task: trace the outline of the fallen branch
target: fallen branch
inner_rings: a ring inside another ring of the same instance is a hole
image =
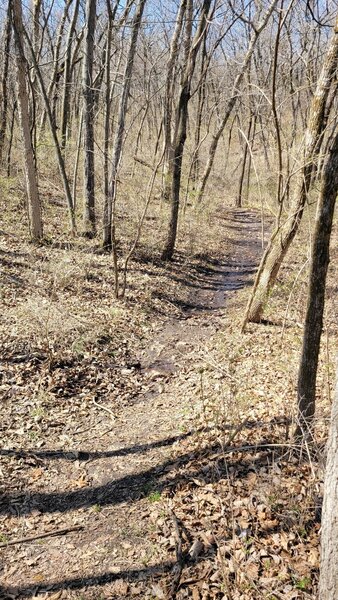
[[[7,542],[0,543],[0,549],[11,545],[17,545],[22,543],[26,543],[37,540],[49,537],[55,536],[59,536],[67,534],[74,531],[79,531],[85,528],[82,526],[73,526],[75,527],[63,528],[65,529],[52,530],[52,531],[40,534],[26,538],[22,538],[14,540],[11,540]]]

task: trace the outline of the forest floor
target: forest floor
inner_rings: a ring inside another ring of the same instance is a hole
[[[216,599],[230,600],[315,598],[318,578],[318,540],[322,487],[323,447],[329,410],[334,351],[331,342],[338,330],[332,316],[334,273],[330,273],[326,322],[318,391],[317,455],[305,448],[296,453],[292,441],[295,406],[295,387],[306,285],[306,249],[295,249],[283,267],[278,293],[272,300],[267,322],[240,334],[240,323],[262,249],[259,213],[218,207],[213,217],[219,229],[218,243],[206,253],[192,256],[182,250],[168,266],[139,251],[131,267],[126,301],[113,301],[111,259],[83,240],[74,248],[60,245],[35,247],[5,231],[0,256],[5,276],[3,290],[3,318],[0,332],[3,357],[0,376],[2,441],[0,475],[3,487],[0,498],[1,598],[98,599]]]

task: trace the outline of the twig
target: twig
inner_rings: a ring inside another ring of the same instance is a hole
[[[175,569],[174,576],[169,595],[169,598],[173,600],[176,598],[176,593],[178,589],[185,560],[184,559],[184,555],[182,549],[182,541],[179,528],[178,520],[173,510],[170,510],[170,512],[173,522],[176,540],[176,554],[177,564],[175,565]]]
[[[235,429],[230,435],[224,447],[227,448],[232,443],[234,439],[241,430],[246,426],[249,421],[249,417],[247,417],[244,421],[240,422],[238,426]]]
[[[217,362],[210,359],[209,360],[203,355],[202,354],[201,358],[205,363],[222,373],[223,375],[236,382],[237,383],[241,383],[240,379],[233,376],[226,370],[220,365],[216,363]]]
[[[135,161],[147,167],[152,170],[154,169],[154,167],[143,159],[135,155],[133,158]]]
[[[85,528],[82,526],[76,526],[62,529],[52,530],[52,531],[40,534],[26,538],[22,538],[14,540],[11,540],[7,542],[0,543],[0,549],[11,545],[15,545],[23,543],[26,543],[40,539],[55,536],[60,536],[75,531],[83,530]]]
[[[102,438],[103,437],[109,433],[112,433],[110,432],[114,431],[114,427],[112,428],[110,428],[106,430],[102,433],[98,435],[98,438]]]
[[[93,401],[93,402],[95,406],[104,410],[110,414],[115,421],[116,418],[114,414],[113,411],[112,411],[108,408],[96,402],[94,398]]]
[[[223,450],[224,453],[242,452],[250,450],[262,450],[272,448],[300,448],[301,446],[297,444],[272,443],[270,444],[263,444],[249,445],[245,445],[237,447],[225,448]]]

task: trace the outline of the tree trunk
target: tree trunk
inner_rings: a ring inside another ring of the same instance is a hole
[[[289,217],[281,227],[277,222],[277,227],[272,236],[268,246],[263,256],[257,273],[253,291],[249,301],[242,327],[243,330],[247,322],[260,322],[264,308],[271,290],[276,280],[282,262],[299,228],[311,181],[314,161],[317,145],[320,141],[325,123],[325,108],[330,86],[338,63],[338,32],[335,32],[330,43],[312,102],[307,129],[305,135],[305,146],[303,167],[300,173],[299,179]]]
[[[329,263],[329,249],[335,203],[338,191],[338,132],[337,130],[324,171],[321,192],[317,213],[312,253],[308,298],[301,359],[298,377],[298,426],[296,432],[296,437],[307,436],[315,413],[316,379],[324,310],[326,276]]]
[[[9,63],[9,58],[11,39],[12,25],[11,21],[10,8],[10,3],[8,3],[7,15],[6,20],[5,31],[4,54],[4,61],[2,81],[2,104],[1,109],[0,132],[0,163],[2,165],[4,144],[6,135],[7,122],[8,112],[8,85]]]
[[[163,199],[169,200],[170,196],[174,159],[174,152],[172,136],[172,125],[173,103],[174,100],[173,95],[174,69],[178,58],[179,50],[179,39],[182,31],[184,15],[187,7],[187,0],[181,0],[177,14],[175,27],[171,43],[166,75],[163,117],[164,149],[163,187],[162,194]]]
[[[111,250],[114,244],[115,230],[113,219],[113,212],[116,195],[116,182],[119,165],[122,153],[124,132],[125,132],[125,123],[128,104],[132,73],[137,44],[138,35],[140,30],[144,8],[146,0],[140,0],[136,10],[132,25],[132,31],[130,43],[124,75],[124,83],[120,101],[116,132],[114,145],[109,193],[105,199],[103,219],[103,247],[108,250]],[[118,288],[118,283],[116,280],[116,291]],[[114,256],[114,261],[116,264],[116,256]],[[115,267],[115,278],[116,276],[116,265]]]
[[[68,16],[69,9],[73,0],[67,0],[60,22],[56,38],[55,50],[53,53],[53,73],[48,87],[47,96],[51,106],[53,119],[56,125],[56,109],[59,90],[58,85],[65,67],[64,62],[59,63],[60,54],[66,20]],[[40,130],[44,130],[47,114],[46,110],[45,108],[41,115]]]
[[[180,189],[183,155],[187,133],[188,111],[188,106],[191,95],[191,83],[195,68],[197,55],[201,44],[206,34],[209,22],[208,16],[211,0],[204,0],[201,12],[199,26],[195,33],[193,39],[191,39],[192,24],[192,2],[188,3],[187,12],[187,32],[185,44],[185,50],[184,73],[183,73],[175,126],[174,149],[174,156],[171,189],[171,210],[166,242],[161,256],[162,260],[171,260],[174,252],[176,241],[179,209]]]
[[[6,159],[7,173],[7,177],[11,177],[11,159],[13,143],[14,133],[15,119],[15,115],[17,108],[17,101],[15,100],[12,110],[11,121],[9,131],[9,135],[7,153]]]
[[[65,164],[58,139],[55,123],[52,114],[44,82],[39,65],[37,61],[31,39],[25,30],[23,28],[23,34],[25,37],[31,53],[32,60],[37,78],[38,79],[48,118],[53,139],[56,155],[64,189],[69,212],[71,229],[72,233],[74,234],[76,230],[75,217],[72,197],[68,179],[66,173]]]
[[[24,146],[26,182],[28,202],[28,211],[30,231],[33,240],[40,240],[43,236],[43,230],[40,199],[38,189],[37,175],[32,142],[29,109],[28,95],[26,83],[28,67],[24,51],[23,40],[24,42],[21,0],[12,0],[11,4],[12,16],[12,20],[14,29],[17,75],[18,98],[20,121]]]
[[[337,370],[336,388],[331,415],[331,422],[327,446],[327,458],[325,479],[324,486],[324,495],[322,515],[321,534],[321,557],[320,570],[319,593],[319,600],[336,600],[338,597],[338,514],[337,510],[338,504],[338,481],[337,477],[338,469],[338,368]]]
[[[195,131],[194,140],[194,146],[191,173],[191,178],[193,182],[193,189],[195,189],[195,182],[198,180],[200,171],[200,160],[199,155],[201,139],[201,133],[203,118],[203,113],[206,96],[206,77],[207,71],[205,68],[205,64],[207,55],[206,40],[205,36],[203,44],[200,69],[200,79],[198,89],[198,93],[197,110]]]
[[[94,42],[96,19],[96,0],[87,0],[86,5],[85,49],[85,56],[83,66],[83,98],[84,96],[83,109],[84,139],[84,208],[83,221],[84,233],[87,237],[91,237],[95,235],[96,226],[95,221],[95,188],[94,165],[94,104],[93,73]]]
[[[239,189],[238,194],[235,201],[235,205],[238,209],[242,207],[242,200],[243,186],[244,182],[247,163],[248,151],[248,146],[250,142],[250,137],[253,120],[254,118],[252,114],[250,114],[248,129],[247,131],[243,156],[242,166],[240,179],[239,184]]]
[[[73,15],[70,25],[66,46],[66,52],[64,74],[64,83],[62,105],[61,132],[61,147],[64,151],[66,144],[67,134],[67,130],[69,119],[70,98],[71,92],[72,72],[73,74],[72,61],[72,46],[75,33],[79,10],[80,0],[75,0],[75,3]]]

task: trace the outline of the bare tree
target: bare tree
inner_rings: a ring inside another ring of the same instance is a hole
[[[208,160],[198,188],[197,202],[201,202],[202,200],[206,185],[208,180],[213,166],[218,144],[221,137],[238,99],[239,95],[239,88],[249,65],[259,36],[266,26],[278,0],[272,0],[261,21],[258,25],[253,25],[253,31],[245,57],[241,68],[233,84],[229,100],[227,102],[223,116],[217,130],[214,134],[212,140],[209,150]]]
[[[34,51],[33,43],[29,35],[22,25],[22,34],[26,41],[29,48],[35,73],[40,86],[41,92],[49,122],[54,144],[57,159],[60,173],[62,180],[69,212],[71,230],[74,235],[76,229],[74,209],[72,197],[69,183],[66,172],[65,164],[57,134],[56,126],[53,117],[44,81],[38,61]]]
[[[4,62],[2,78],[2,99],[0,125],[0,164],[2,163],[3,151],[6,132],[8,112],[8,86],[9,64],[10,50],[12,26],[11,20],[10,1],[8,3],[5,28],[4,45]]]
[[[64,80],[62,104],[61,131],[61,146],[63,150],[65,149],[67,137],[67,129],[69,121],[71,90],[73,67],[73,44],[76,33],[76,28],[78,17],[80,4],[80,0],[75,0],[73,15],[70,23],[66,45],[66,52],[64,70]]]
[[[43,228],[37,176],[31,133],[31,126],[27,86],[28,70],[28,66],[24,50],[24,36],[21,0],[12,0],[11,5],[15,44],[17,73],[18,98],[20,119],[21,128],[24,146],[25,165],[29,222],[31,235],[34,240],[40,240],[43,236]]]
[[[187,0],[181,0],[177,14],[176,19],[175,27],[170,46],[169,59],[168,58],[165,86],[165,91],[163,115],[164,149],[164,176],[163,197],[168,201],[170,196],[171,180],[173,165],[174,152],[172,136],[173,105],[174,103],[174,86],[175,80],[174,73],[175,63],[177,62],[179,53],[179,41],[183,26],[184,17],[187,7]]]
[[[125,123],[131,84],[131,80],[137,44],[138,35],[140,30],[144,8],[146,0],[139,0],[132,23],[132,31],[124,75],[123,80],[123,87],[120,100],[117,123],[117,128],[115,136],[112,162],[112,166],[109,193],[105,200],[103,220],[103,247],[108,250],[113,249],[114,253],[115,269],[115,278],[117,278],[116,249],[114,242],[115,238],[115,226],[113,218],[113,210],[116,197],[117,174],[122,153],[124,132],[125,132]],[[116,280],[116,292],[118,289],[118,283]]]
[[[196,63],[197,54],[206,34],[209,21],[208,15],[211,3],[211,0],[204,0],[202,6],[199,24],[193,37],[191,36],[192,30],[192,23],[193,5],[192,0],[188,0],[187,9],[187,17],[185,47],[185,57],[184,68],[180,88],[178,104],[176,115],[173,160],[173,167],[171,179],[171,210],[169,223],[165,245],[161,256],[163,260],[171,260],[173,255],[176,241],[179,209],[180,189],[183,155],[187,134],[188,110],[188,106],[191,96],[191,85]]]
[[[276,228],[271,237],[258,269],[252,294],[249,300],[244,321],[242,326],[243,330],[248,321],[257,322],[261,320],[264,307],[270,292],[276,280],[282,262],[298,230],[301,220],[311,182],[317,146],[321,139],[326,122],[325,113],[326,104],[330,88],[338,62],[338,34],[336,30],[333,35],[327,51],[322,69],[312,101],[307,130],[305,134],[303,167],[300,172],[298,182],[290,212],[284,224],[280,227],[278,219]],[[338,29],[338,20],[336,27]]]
[[[56,124],[56,110],[59,91],[58,86],[65,69],[65,63],[63,60],[60,64],[60,55],[63,38],[64,29],[68,15],[69,9],[73,0],[67,0],[65,4],[63,12],[56,35],[56,41],[55,46],[52,52],[53,60],[53,70],[49,85],[48,86],[47,96],[51,106],[53,119]],[[44,128],[47,115],[46,110],[44,110],[41,117],[41,122],[40,126],[42,131]]]
[[[96,0],[87,0],[86,7],[85,48],[85,54],[83,64],[83,114],[84,136],[84,211],[83,218],[84,234],[88,237],[95,235],[96,226],[95,219],[95,187],[94,164],[94,115],[95,93],[93,86],[93,67],[95,26],[96,18]]]
[[[296,437],[307,436],[315,413],[316,378],[324,309],[326,277],[329,263],[329,248],[333,217],[338,190],[338,128],[329,153],[322,180],[321,194],[317,210],[316,223],[313,243],[308,296],[301,359],[298,377],[298,426],[296,432]]]

